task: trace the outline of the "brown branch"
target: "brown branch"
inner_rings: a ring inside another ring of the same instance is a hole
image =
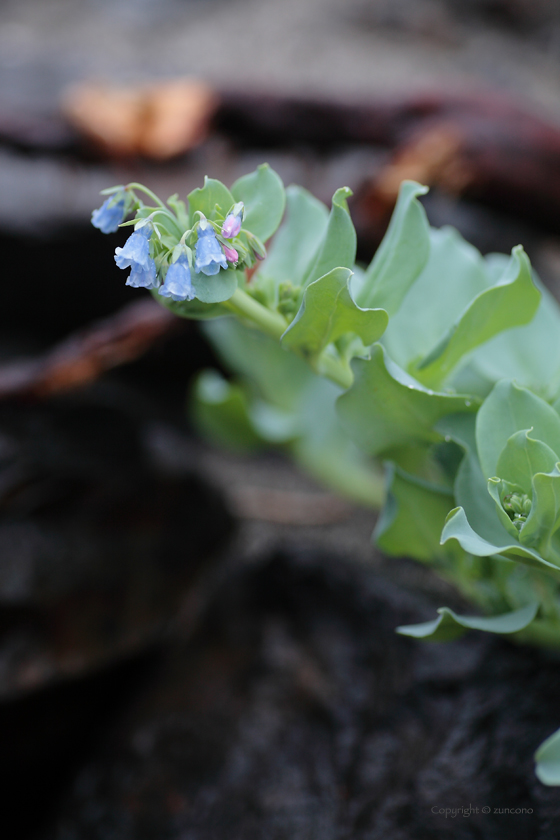
[[[0,400],[22,397],[44,398],[49,395],[73,389],[91,382],[110,369],[134,360],[143,354],[157,341],[172,330],[180,327],[182,321],[154,301],[145,300],[127,305],[114,315],[71,336],[43,355],[35,358],[18,360],[0,365]]]

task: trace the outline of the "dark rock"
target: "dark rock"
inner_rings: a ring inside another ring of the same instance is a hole
[[[541,740],[560,725],[560,680],[557,659],[476,633],[448,645],[418,643],[394,634],[396,624],[428,618],[434,611],[413,595],[405,594],[369,570],[310,552],[303,554],[286,551],[265,564],[234,570],[220,586],[194,639],[170,652],[158,675],[141,693],[78,777],[71,796],[48,840],[273,840],[285,840],[461,838],[553,840],[557,835],[556,821],[560,815],[560,791],[541,786],[534,777],[532,755]],[[452,817],[439,809],[470,809],[479,809]],[[526,809],[524,814],[495,813],[503,808]]]

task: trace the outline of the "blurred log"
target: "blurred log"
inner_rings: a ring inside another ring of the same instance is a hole
[[[224,98],[217,116],[217,126],[229,136],[240,141],[274,145],[308,143],[323,148],[352,143],[373,144],[393,148],[393,157],[387,169],[369,185],[361,199],[360,213],[377,221],[378,203],[392,208],[401,179],[413,178],[455,194],[465,196],[539,224],[550,230],[560,231],[560,127],[541,118],[502,95],[459,95],[435,93],[360,104],[308,101],[262,95],[230,94]]]
[[[204,590],[201,580],[216,566],[220,549],[231,533],[232,523],[221,496],[195,472],[177,432],[160,423],[155,440],[152,429],[140,422],[130,389],[113,388],[111,392],[81,393],[80,398],[44,401],[34,407],[9,405],[0,407],[0,742],[0,779],[4,835],[35,840],[56,805],[57,799],[99,737],[101,728],[151,673],[161,650],[181,625],[182,636],[196,623]],[[161,447],[174,452],[171,465]],[[33,808],[26,807],[32,790]]]
[[[77,84],[64,94],[62,102],[63,113],[74,128],[109,157],[132,157],[139,155],[158,160],[165,160],[186,152],[200,144],[207,136],[211,119],[216,109],[218,97],[208,85],[194,79],[177,79],[132,86],[126,88],[88,83]]]
[[[451,103],[402,135],[388,164],[363,187],[355,202],[356,212],[362,226],[383,224],[392,211],[401,181],[407,179],[417,180],[430,186],[436,186],[449,194],[474,200],[554,232],[560,231],[560,129],[503,100],[480,99]]]
[[[319,149],[331,149],[350,144],[370,144],[394,150],[391,173],[383,175],[380,186],[373,188],[380,197],[394,195],[394,188],[388,189],[388,183],[412,175],[439,185],[443,188],[539,223],[554,232],[560,229],[560,128],[500,94],[453,94],[441,92],[351,103],[268,94],[223,90],[208,93],[204,121],[214,114],[211,126],[233,142],[252,147],[277,147],[307,144]],[[0,142],[53,151],[58,131],[60,150],[68,151],[69,132],[62,116],[38,119],[34,129],[7,114],[0,114]],[[171,133],[175,133],[182,99],[189,99],[179,80],[164,108]],[[147,147],[130,148],[128,154],[159,155]],[[169,154],[179,154],[190,146],[173,142]],[[442,141],[446,147],[444,167],[439,161]],[[73,151],[81,153],[78,142]]]
[[[165,336],[184,327],[184,323],[170,312],[152,300],[142,300],[129,304],[114,315],[71,336],[40,357],[13,361],[0,365],[0,401],[15,398],[42,398],[89,384],[108,370],[134,360],[143,354],[156,342]]]
[[[159,641],[182,605],[198,573],[231,533],[231,520],[220,495],[208,485],[178,451],[177,436],[162,425],[160,435],[172,436],[169,446],[175,454],[172,471],[135,409],[130,391],[116,389],[113,400],[90,393],[43,402],[30,409],[26,406],[3,405],[0,414],[0,698],[6,699],[67,678],[89,673],[103,665],[134,655]]]
[[[415,596],[394,588],[365,568],[316,552],[291,549],[264,563],[239,568],[219,586],[192,642],[170,650],[163,668],[109,732],[80,774],[48,840],[75,838],[133,840],[196,838],[202,840],[293,838],[411,839],[447,836],[450,821],[438,808],[478,808],[465,820],[460,811],[450,830],[454,838],[532,837],[546,840],[560,808],[560,790],[543,787],[534,776],[533,750],[560,722],[557,663],[543,653],[521,649],[502,640],[474,634],[447,645],[422,644],[395,635],[395,625],[435,615]],[[496,815],[495,808],[522,808],[526,813]]]

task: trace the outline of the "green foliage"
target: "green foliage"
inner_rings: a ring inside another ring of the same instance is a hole
[[[318,479],[360,503],[379,508],[385,499],[377,457],[384,458],[387,481],[385,504],[374,533],[378,545],[392,555],[404,554],[431,564],[489,616],[460,616],[444,606],[435,621],[398,629],[404,635],[440,641],[455,638],[469,629],[516,635],[515,640],[560,647],[560,306],[539,282],[521,245],[509,257],[494,254],[484,258],[453,229],[431,230],[419,199],[427,188],[405,181],[387,232],[369,267],[355,266],[356,236],[347,205],[348,188],[336,190],[330,210],[299,186],[285,191],[279,177],[265,164],[228,188],[211,178],[189,195],[189,208],[175,195],[165,204],[141,184],[117,187],[94,215],[95,226],[109,231],[122,212],[136,214],[130,224],[152,227],[149,261],[138,251],[134,286],[155,278],[154,297],[179,316],[207,321],[205,331],[233,379],[205,370],[195,382],[191,399],[195,422],[204,436],[239,452],[272,445],[284,449]],[[537,752],[537,772],[544,784],[560,784],[560,733],[556,733]],[[221,233],[227,213],[240,220],[243,203],[242,229],[225,240]],[[182,276],[183,299],[161,298]],[[195,257],[205,236],[218,253]],[[166,276],[171,278],[168,289],[161,289]]]
[[[503,544],[492,543],[484,539],[472,528],[467,519],[463,508],[459,507],[450,512],[442,533],[441,541],[444,545],[448,540],[455,539],[467,553],[482,557],[504,557],[519,561],[543,571],[553,573],[560,581],[560,568],[544,559],[535,551],[516,542],[512,542],[511,537],[507,534]]]
[[[535,618],[538,610],[538,603],[532,603],[517,610],[504,614],[490,617],[468,616],[460,616],[450,609],[445,607],[438,609],[439,618],[425,623],[398,627],[396,631],[402,635],[425,639],[436,642],[449,641],[462,636],[466,630],[471,629],[500,634],[510,634],[519,632],[529,625]]]
[[[478,252],[450,227],[440,230],[428,229],[428,259],[403,298],[397,311],[392,314],[383,342],[391,358],[402,367],[414,375],[417,365],[437,347],[476,297],[490,287],[491,280],[483,259]],[[357,300],[363,305],[361,295]]]
[[[286,189],[287,211],[285,220],[275,236],[266,259],[259,268],[254,280],[256,286],[264,278],[269,278],[276,286],[287,281],[297,288],[302,285],[324,237],[329,217],[326,206],[301,187],[291,186]]]
[[[383,497],[382,480],[378,470],[359,450],[345,432],[335,410],[335,404],[341,390],[330,381],[316,377],[304,362],[278,345],[274,340],[231,319],[222,319],[207,324],[205,330],[227,367],[235,371],[238,379],[227,386],[237,388],[237,394],[243,393],[244,415],[253,435],[263,444],[278,445],[284,447],[314,476],[360,503],[375,507],[379,506]],[[214,402],[212,409],[216,416],[209,433],[215,440],[214,430],[228,422],[227,405]],[[195,409],[200,397],[197,388],[193,394]],[[224,442],[231,447],[231,442],[223,437]]]
[[[473,354],[468,364],[470,370],[483,386],[484,393],[489,393],[494,383],[502,379],[515,379],[516,383],[530,389],[547,400],[554,401],[560,388],[560,343],[557,338],[560,333],[560,308],[550,293],[542,285],[537,278],[533,278],[541,297],[537,313],[528,325],[512,328],[495,337]],[[502,255],[493,255],[486,258],[487,269],[498,276],[507,264],[507,258]]]
[[[308,285],[329,272],[335,268],[343,267],[351,269],[354,265],[356,252],[356,234],[348,211],[347,198],[353,194],[348,188],[341,188],[335,192],[332,201],[332,206],[327,225],[318,247],[316,255],[304,278],[304,285]]]
[[[255,433],[248,415],[247,404],[243,391],[238,385],[230,383],[214,370],[201,371],[194,384],[193,420],[203,436],[213,443],[221,444],[235,452],[247,452],[261,446],[261,438]]]
[[[558,730],[552,735],[540,746],[535,755],[537,776],[542,783],[549,786],[555,786],[560,785],[560,730]]]
[[[267,164],[261,164],[256,171],[242,177],[235,182],[231,191],[235,201],[244,203],[245,211],[243,226],[264,242],[275,233],[283,217],[286,201],[284,189],[281,179]]]
[[[223,183],[215,179],[205,177],[204,187],[193,190],[188,197],[189,209],[192,217],[197,211],[203,213],[208,219],[224,218],[230,207],[234,204],[235,200],[231,192],[227,189]]]
[[[520,246],[513,251],[510,267],[498,284],[478,294],[460,317],[447,331],[434,348],[417,366],[417,377],[426,384],[436,388],[441,385],[464,357],[472,350],[506,329],[530,322],[536,313],[540,300],[540,295],[532,280],[529,261]]]
[[[157,294],[157,290],[152,290],[152,296],[163,306],[179,317],[195,320],[208,320],[229,314],[228,310],[218,304],[208,304],[197,299],[189,301],[175,301],[170,298],[163,298]]]
[[[553,451],[560,452],[560,417],[551,406],[535,394],[511,381],[502,381],[497,383],[491,394],[484,402],[477,416],[476,431],[477,446],[481,465],[484,475],[489,478],[497,474],[498,459],[509,438],[518,431],[532,429],[531,436],[547,443]]]
[[[378,344],[372,347],[370,360],[356,360],[353,364],[355,378],[354,385],[338,400],[338,410],[346,428],[362,449],[372,455],[380,454],[391,448],[414,441],[430,443],[443,438],[434,428],[435,423],[446,414],[458,412],[475,412],[479,404],[477,399],[454,394],[434,392],[427,389],[392,362],[384,348]]]
[[[240,278],[240,273],[232,269],[225,271],[220,271],[216,276],[208,276],[202,273],[191,272],[192,284],[196,293],[196,298],[200,303],[209,304],[214,304],[223,302],[229,300],[237,289]]]
[[[386,553],[397,556],[412,556],[424,562],[434,563],[450,554],[440,546],[439,537],[453,501],[452,493],[432,486],[427,482],[412,476],[394,465],[390,465],[387,470],[387,496],[384,508],[374,531],[374,537],[378,546]]]
[[[398,311],[406,294],[425,266],[430,252],[429,228],[425,213],[417,197],[426,193],[427,188],[410,181],[404,181],[401,187],[396,207],[386,234],[375,256],[365,274],[358,298],[359,304],[364,307],[375,308],[384,308],[391,317]]]
[[[320,356],[327,346],[349,333],[358,336],[366,347],[372,344],[383,334],[388,322],[387,312],[382,309],[362,309],[356,305],[352,297],[350,286],[351,270],[342,268],[335,268],[306,287],[300,309],[294,320],[282,337],[282,343],[309,361],[312,366],[316,367]]]

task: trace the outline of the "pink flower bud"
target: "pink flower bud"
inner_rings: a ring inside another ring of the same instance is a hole
[[[241,229],[242,220],[240,215],[229,214],[224,221],[221,234],[224,238],[231,239],[237,236]]]
[[[224,245],[223,248],[227,260],[233,263],[237,263],[239,258],[238,252],[234,248]]]

